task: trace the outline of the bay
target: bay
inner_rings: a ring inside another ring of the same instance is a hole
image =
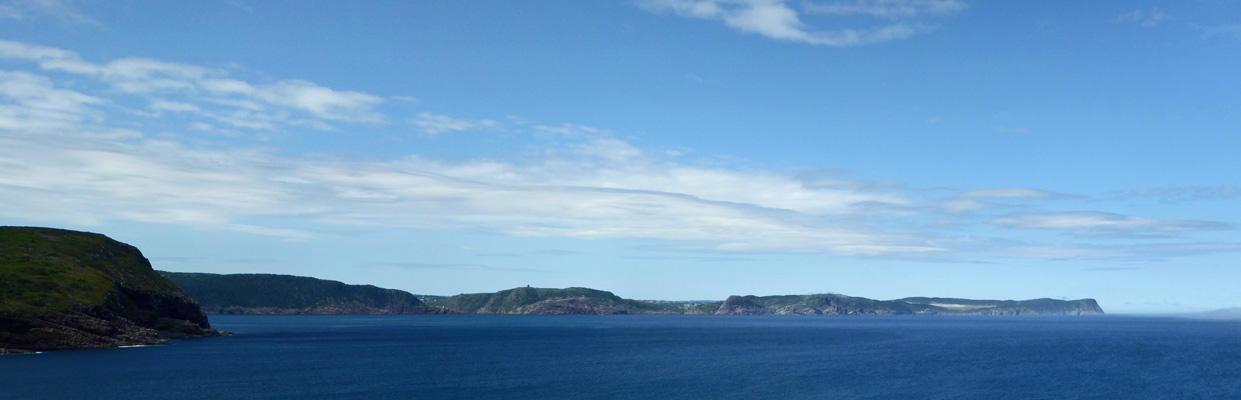
[[[213,327],[237,333],[232,337],[174,341],[166,346],[56,352],[0,357],[0,398],[23,399],[97,398],[114,399],[302,399],[306,398],[411,399],[617,399],[1198,399],[1241,398],[1241,322],[1149,317],[738,316],[553,316],[453,315],[449,316],[211,316]]]

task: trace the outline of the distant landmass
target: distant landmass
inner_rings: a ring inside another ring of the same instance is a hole
[[[159,274],[169,279],[192,297],[197,300],[203,312],[209,314],[440,314],[448,312],[442,308],[429,306],[413,295],[404,291],[380,288],[369,285],[351,285],[340,282],[299,276],[267,274],[221,274],[165,272],[160,270]]]
[[[427,304],[440,306],[457,313],[496,314],[702,314],[725,315],[1103,315],[1103,311],[1094,299],[1071,300],[1038,299],[1021,301],[915,297],[886,301],[832,294],[770,296],[731,296],[722,302],[702,301],[644,301],[623,299],[609,292],[584,288],[552,289],[524,287],[492,293],[465,294],[431,300]]]
[[[470,314],[587,314],[592,315],[615,314],[669,314],[682,313],[677,308],[669,305],[625,299],[619,297],[610,292],[578,287],[558,289],[522,287],[493,293],[464,294],[433,300],[429,304],[440,306],[457,313]]]
[[[1100,315],[1105,314],[1094,299],[1071,300],[1039,299],[1019,301],[1009,300],[976,300],[949,298],[914,297],[885,301],[831,294],[764,296],[732,296],[725,300],[714,313],[718,315],[934,315]]]
[[[48,228],[0,227],[0,354],[65,349],[98,348],[161,344],[167,338],[218,336],[223,334],[212,329],[197,303],[173,283],[157,274],[138,249],[98,234]]]
[[[680,314],[741,315],[1100,315],[1104,312],[1093,299],[1071,300],[1038,299],[1021,301],[915,297],[885,301],[834,294],[767,296],[731,296],[723,301],[669,301],[625,299],[607,291],[578,287],[561,289],[522,287],[491,293],[462,294],[451,296],[416,295],[403,291],[366,285],[348,285],[340,282],[299,276],[263,274],[216,274],[159,272],[197,299],[206,314],[537,314],[541,315]]]

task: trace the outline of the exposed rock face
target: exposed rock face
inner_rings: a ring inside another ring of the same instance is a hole
[[[0,350],[9,353],[48,350],[92,348],[161,344],[167,338],[218,336],[223,334],[212,329],[197,303],[172,283],[156,274],[149,262],[136,248],[97,234],[45,228],[0,227]]]

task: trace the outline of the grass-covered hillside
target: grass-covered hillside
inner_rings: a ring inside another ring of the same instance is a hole
[[[425,314],[443,313],[441,309],[427,306],[415,296],[407,292],[368,285],[351,285],[336,281],[297,276],[266,274],[222,274],[161,272],[159,273],[174,282],[198,301],[203,311],[209,314]]]
[[[99,234],[47,228],[17,227],[0,227],[0,348],[32,350],[103,347],[160,343],[159,335],[161,331],[167,336],[202,336],[215,334],[193,300],[173,283],[157,274],[138,249]]]

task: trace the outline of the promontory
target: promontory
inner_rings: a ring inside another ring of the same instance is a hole
[[[201,312],[197,303],[173,283],[157,274],[138,249],[99,234],[58,229],[25,227],[0,227],[0,354],[34,352],[46,350],[97,348],[163,344],[165,339],[224,335],[210,327],[206,316]]]

